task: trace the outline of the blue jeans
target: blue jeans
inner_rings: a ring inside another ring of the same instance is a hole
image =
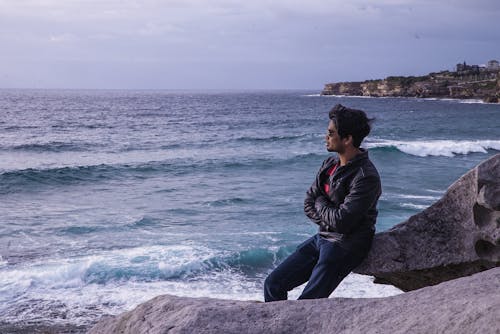
[[[332,242],[324,239],[318,234],[308,239],[297,247],[296,251],[292,254],[273,270],[270,275],[266,278],[264,286],[264,296],[266,302],[282,300],[287,300],[288,291],[308,281],[308,283],[298,299],[304,299],[327,298],[347,275],[357,266],[362,262],[366,254],[357,254],[342,247],[336,242]]]

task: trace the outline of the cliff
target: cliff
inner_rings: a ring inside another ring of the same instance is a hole
[[[326,95],[361,96],[384,97],[408,97],[431,98],[449,98],[472,99],[481,99],[486,102],[500,102],[500,71],[487,71],[471,74],[446,71],[441,72],[433,73],[423,76],[391,76],[384,79],[372,80],[368,80],[361,82],[346,82],[330,83],[326,84],[321,94]]]

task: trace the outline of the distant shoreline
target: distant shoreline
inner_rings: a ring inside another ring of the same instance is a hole
[[[457,71],[447,71],[435,72],[422,76],[390,76],[384,79],[368,80],[362,81],[327,83],[319,95],[330,95],[339,96],[366,97],[392,97],[448,99],[469,100],[478,100],[488,103],[500,103],[500,68],[497,61],[489,61],[489,67],[480,67],[476,65],[457,64]]]
[[[342,95],[324,94],[318,93],[316,94],[305,95],[311,97],[330,97],[335,98],[333,97],[342,98],[364,98],[368,99],[372,98],[379,99],[412,99],[430,101],[447,101],[468,104],[478,104],[497,105],[500,103],[494,102],[485,102],[484,100],[477,98],[460,98],[438,97],[426,97],[404,96],[374,96],[352,95]]]

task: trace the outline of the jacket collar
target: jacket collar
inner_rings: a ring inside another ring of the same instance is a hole
[[[368,159],[368,152],[365,148],[360,148],[361,153],[357,155],[347,162],[346,165],[339,167],[344,167],[348,166],[355,165],[367,159]],[[339,164],[340,162],[338,155],[337,155],[330,157],[331,161],[331,164]]]
[[[345,166],[351,165],[355,165],[367,159],[368,159],[368,152],[366,149],[360,148],[361,153],[358,154],[350,160],[349,160]]]

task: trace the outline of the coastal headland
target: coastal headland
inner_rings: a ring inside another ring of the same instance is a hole
[[[498,60],[491,60],[485,65],[469,65],[465,63],[456,64],[455,71],[447,71],[434,72],[421,76],[390,76],[384,79],[379,79],[354,82],[338,82],[325,84],[324,88],[320,95],[390,97],[446,98],[467,99],[479,99],[489,103],[500,103],[500,66]]]

